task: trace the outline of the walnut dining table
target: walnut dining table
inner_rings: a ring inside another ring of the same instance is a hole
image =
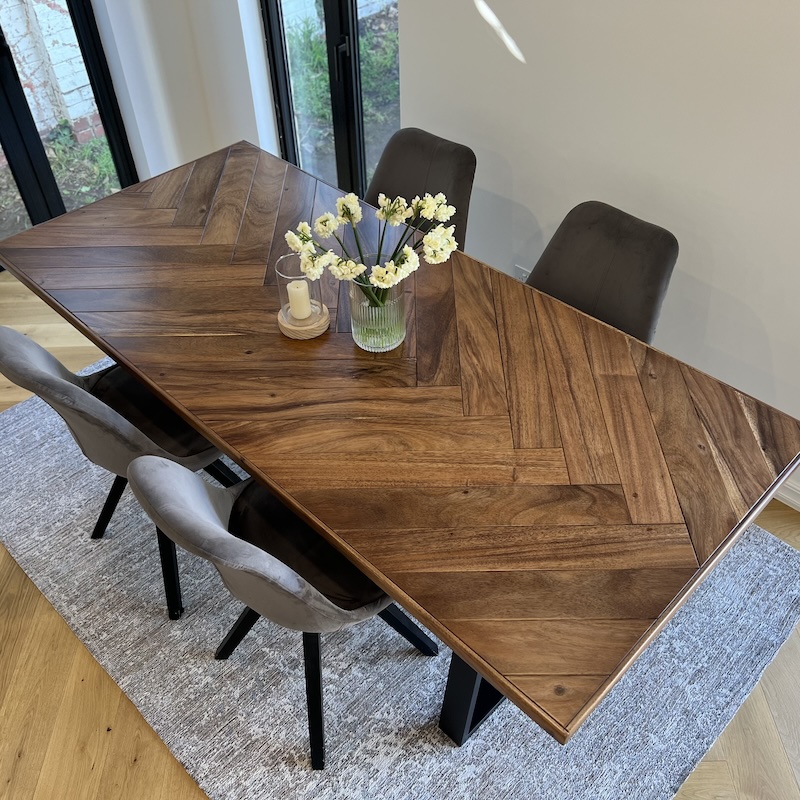
[[[460,744],[505,696],[560,742],[566,742],[718,562],[799,461],[800,425],[795,419],[535,290],[458,251],[443,265],[425,265],[407,280],[407,340],[393,352],[372,355],[354,346],[343,287],[325,277],[321,291],[332,318],[329,332],[305,342],[287,338],[278,330],[274,261],[287,252],[283,232],[332,208],[338,191],[247,142],[240,142],[0,242],[0,262],[117,362],[122,362],[237,463],[270,488],[454,651],[439,724]]]

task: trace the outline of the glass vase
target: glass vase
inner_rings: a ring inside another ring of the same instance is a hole
[[[349,281],[349,293],[352,337],[357,346],[366,351],[373,352],[384,352],[394,349],[404,341],[406,332],[405,307],[405,294],[403,281],[385,290],[379,290],[380,299],[363,291],[357,282]]]

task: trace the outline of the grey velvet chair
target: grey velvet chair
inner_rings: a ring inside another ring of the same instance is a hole
[[[444,193],[451,205],[455,206],[456,212],[449,223],[455,226],[454,234],[462,250],[466,237],[469,206],[476,165],[475,153],[467,146],[450,141],[420,129],[411,127],[398,130],[387,142],[364,198],[367,203],[376,206],[380,192],[389,197],[402,196],[409,201],[416,195]]]
[[[661,308],[678,254],[678,243],[674,235],[664,229],[599,201],[588,201],[578,205],[567,214],[542,254],[526,283],[645,342],[652,342]]]
[[[102,538],[127,483],[127,466],[136,457],[147,453],[169,458],[193,470],[203,469],[225,485],[231,485],[241,480],[219,458],[221,453],[120,365],[114,365],[86,376],[75,375],[51,354],[32,340],[11,328],[0,326],[0,370],[9,380],[39,396],[62,417],[76,442],[88,459],[116,476],[92,533],[92,538]],[[176,620],[183,612],[174,545],[167,537],[158,537],[169,616]]]
[[[286,628],[302,631],[312,768],[324,768],[324,741],[320,649],[320,633],[334,631],[378,615],[425,655],[436,655],[439,647],[393,604],[388,596],[332,545],[280,502],[270,491],[251,479],[229,488],[214,486],[180,465],[159,457],[143,456],[131,462],[128,472],[131,488],[158,529],[179,546],[213,563],[230,592],[247,606],[214,655],[219,659],[227,658],[261,615]]]

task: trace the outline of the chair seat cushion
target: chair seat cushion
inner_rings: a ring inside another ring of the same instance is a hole
[[[190,425],[152,393],[150,389],[120,365],[115,365],[93,376],[88,387],[90,393],[112,408],[167,452],[178,457],[190,457],[211,449],[212,445]]]
[[[269,553],[299,574],[333,603],[343,609],[352,610],[381,599],[384,595],[383,591],[332,545],[285,506],[266,488],[254,481],[236,498],[227,527],[230,533]]]

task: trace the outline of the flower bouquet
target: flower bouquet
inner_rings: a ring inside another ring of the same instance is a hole
[[[404,294],[399,284],[420,266],[420,253],[428,264],[445,263],[458,245],[453,236],[454,226],[446,227],[442,224],[451,218],[456,209],[448,204],[444,194],[417,196],[409,204],[403,196],[390,199],[380,193],[375,214],[379,221],[377,241],[373,246],[366,244],[357,227],[362,220],[362,209],[356,194],[350,193],[336,200],[336,214],[327,211],[315,220],[313,232],[308,222],[301,222],[294,231],[288,231],[285,236],[288,245],[300,257],[300,269],[311,280],[318,280],[326,269],[337,279],[350,281],[351,329],[355,342],[364,349],[376,352],[392,349],[402,342],[405,335]],[[398,237],[388,237],[396,242],[392,247],[387,244],[387,227],[407,226]],[[346,246],[344,227],[352,227],[354,245]],[[332,240],[337,242],[340,254],[322,244],[320,240]]]
[[[409,203],[402,197],[391,199],[380,193],[375,214],[380,222],[377,247],[366,247],[359,233],[358,225],[362,220],[362,209],[356,194],[350,193],[336,200],[336,214],[327,211],[314,222],[314,233],[321,239],[335,239],[341,250],[341,255],[321,244],[314,236],[309,222],[301,222],[295,231],[288,231],[285,236],[287,243],[292,250],[300,255],[302,271],[312,280],[318,279],[326,268],[338,279],[355,282],[371,305],[380,306],[385,303],[386,290],[400,282],[419,267],[419,250],[428,264],[444,263],[458,246],[453,236],[454,226],[445,227],[441,224],[431,227],[427,223],[448,221],[457,209],[448,205],[444,194],[417,196]],[[385,260],[383,252],[387,226],[396,226],[407,224],[407,230],[399,239]],[[356,250],[351,253],[339,232],[341,228],[348,225],[352,226]],[[423,225],[429,229],[421,237]],[[375,260],[374,264],[364,263]]]

